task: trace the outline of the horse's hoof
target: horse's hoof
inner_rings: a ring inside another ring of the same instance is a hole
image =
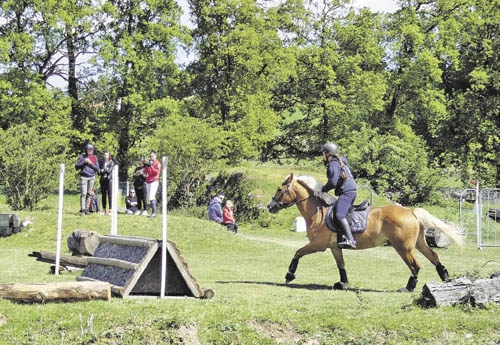
[[[348,290],[348,283],[338,282],[334,284],[333,287],[334,290]]]
[[[295,275],[289,272],[288,272],[285,277],[286,281],[286,285],[287,284],[295,279]]]

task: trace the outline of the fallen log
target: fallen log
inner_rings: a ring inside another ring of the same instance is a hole
[[[422,297],[418,303],[425,307],[444,306],[463,304],[470,304],[475,307],[481,308],[491,303],[500,304],[500,277],[491,276],[492,278],[472,280],[470,277],[462,277],[447,283],[440,283],[430,282],[424,285],[422,293]]]
[[[88,264],[88,256],[80,256],[60,255],[60,265],[65,266],[70,266],[82,268],[86,267]],[[35,251],[28,255],[28,256],[37,258],[37,261],[55,264],[56,260],[56,253],[47,252],[39,251],[41,252]]]
[[[73,301],[105,300],[111,301],[111,288],[109,283],[105,282],[57,282],[55,283],[48,283],[28,284],[16,283],[0,284],[0,298],[11,300],[16,302],[29,303],[64,302]]]

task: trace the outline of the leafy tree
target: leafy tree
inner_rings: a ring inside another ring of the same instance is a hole
[[[143,152],[154,148],[159,157],[168,156],[167,174],[168,178],[168,208],[174,208],[195,206],[198,199],[202,198],[207,174],[223,161],[218,161],[225,144],[225,139],[221,130],[197,119],[185,116],[171,115],[164,119],[156,131],[154,136],[149,136],[135,151]]]
[[[179,23],[180,10],[175,1],[135,0],[118,1],[111,0],[103,3],[103,10],[105,14],[106,27],[96,41],[96,49],[98,53],[93,63],[100,68],[101,77],[98,84],[102,93],[96,101],[103,101],[107,104],[103,107],[105,117],[100,117],[100,123],[105,122],[105,131],[113,133],[116,139],[116,160],[120,165],[120,179],[126,180],[129,162],[129,150],[146,136],[153,134],[159,118],[169,114],[169,110],[165,113],[152,112],[148,110],[149,105],[157,100],[162,100],[172,94],[179,77],[178,69],[174,60],[177,42],[185,40],[186,36]]]
[[[3,190],[7,197],[7,202],[13,210],[34,209],[40,201],[44,199],[57,188],[59,177],[59,164],[64,162],[69,139],[55,135],[49,131],[40,133],[40,128],[23,124],[12,126],[6,130],[0,130],[0,139],[2,143],[0,147],[0,179],[3,183]]]
[[[190,111],[195,117],[206,119],[223,128],[227,133],[228,151],[225,158],[236,161],[242,158],[252,158],[257,156],[264,144],[273,138],[279,119],[271,107],[271,91],[277,80],[289,77],[291,62],[290,57],[283,48],[278,32],[280,14],[273,9],[266,11],[253,0],[212,1],[202,0],[189,0],[195,25],[193,36],[198,59],[187,68],[193,75],[191,86],[193,95],[197,98],[195,104],[202,107]]]
[[[352,133],[351,137],[339,140],[340,148],[346,148],[342,151],[348,156],[350,166],[356,178],[367,180],[377,193],[385,194],[395,201],[405,205],[409,205],[430,200],[437,201],[438,175],[436,171],[428,167],[429,161],[424,142],[412,132],[409,126],[398,124],[397,129],[397,134],[381,133],[377,130],[364,127]]]
[[[300,36],[304,37],[304,42],[297,41],[296,75],[280,85],[276,92],[276,105],[280,108],[283,119],[280,135],[273,144],[274,156],[280,156],[284,153],[304,156],[317,153],[320,143],[347,135],[351,131],[358,128],[360,123],[369,121],[373,114],[384,109],[384,97],[387,87],[386,81],[387,75],[383,63],[384,51],[381,44],[384,38],[380,18],[366,10],[358,13],[348,9],[348,2],[324,0],[316,3],[309,10],[309,24],[303,28]]]

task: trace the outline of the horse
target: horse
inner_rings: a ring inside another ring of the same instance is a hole
[[[444,265],[440,262],[438,254],[429,247],[425,238],[425,228],[432,228],[446,235],[459,246],[463,246],[463,238],[458,232],[454,225],[444,222],[422,208],[410,209],[397,204],[378,207],[372,206],[368,213],[365,231],[357,234],[353,234],[357,243],[356,248],[351,250],[361,250],[371,248],[389,243],[396,251],[409,268],[411,274],[406,287],[396,290],[400,292],[413,292],[418,282],[418,274],[421,266],[413,254],[415,248],[419,251],[434,265],[441,280],[446,281],[450,280],[448,272]],[[329,229],[325,220],[327,209],[317,195],[323,185],[310,176],[299,176],[294,179],[293,172],[285,180],[278,189],[267,206],[268,210],[272,213],[277,213],[282,209],[296,205],[301,214],[305,219],[309,243],[297,250],[290,264],[285,278],[287,284],[295,279],[295,274],[300,258],[311,253],[320,252],[330,249],[335,260],[340,276],[340,281],[334,284],[333,288],[337,290],[348,290],[348,279],[343,256],[343,251],[337,245],[337,234]]]

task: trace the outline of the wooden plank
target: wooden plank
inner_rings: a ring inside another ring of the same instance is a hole
[[[128,236],[120,236],[107,235],[99,237],[100,243],[108,243],[125,246],[130,246],[150,248],[152,246],[158,241],[154,239],[146,239]]]
[[[59,282],[55,283],[23,284],[20,283],[0,284],[0,297],[6,299],[18,302],[31,303],[40,303],[62,301],[78,301],[101,300],[111,301],[111,289],[110,284],[103,282]]]
[[[122,296],[125,297],[129,295],[132,290],[142,274],[147,267],[151,260],[155,254],[159,247],[158,240],[155,240],[150,247],[148,251],[141,261],[134,274],[125,285],[124,291]]]
[[[85,256],[78,256],[60,255],[60,265],[67,266],[71,266],[83,268],[87,266],[89,257]],[[56,260],[56,253],[46,252],[35,252],[28,254],[28,256],[37,258],[37,261],[43,262],[50,263],[54,264]]]
[[[88,257],[87,260],[89,264],[96,264],[101,265],[118,267],[123,269],[136,271],[139,266],[139,264],[137,264],[122,260],[110,258],[92,257]]]

